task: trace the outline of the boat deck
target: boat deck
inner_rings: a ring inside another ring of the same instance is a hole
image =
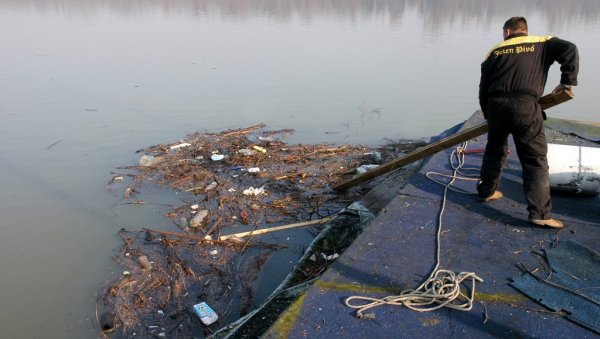
[[[484,280],[476,285],[475,301],[471,311],[461,311],[446,309],[422,313],[410,310],[402,306],[380,306],[367,311],[369,320],[355,317],[355,311],[344,304],[344,299],[355,295],[379,297],[398,294],[400,290],[416,288],[428,277],[435,265],[436,235],[444,188],[426,177],[426,172],[453,173],[449,161],[452,148],[427,158],[421,169],[409,179],[407,184],[355,241],[305,294],[282,314],[265,336],[299,338],[367,337],[382,338],[425,336],[464,337],[593,337],[597,334],[544,307],[509,285],[511,278],[525,274],[524,269],[540,272],[547,266],[542,251],[572,239],[595,251],[600,251],[600,197],[554,193],[552,215],[566,223],[563,229],[542,228],[528,224],[526,207],[522,190],[521,167],[514,151],[510,155],[502,177],[500,190],[505,194],[503,199],[489,203],[479,203],[474,195],[449,191],[442,219],[442,232],[440,252],[440,268],[458,272],[473,272]],[[548,142],[598,147],[597,143],[551,129],[547,129]],[[470,153],[465,156],[464,172],[478,174],[483,153]],[[476,181],[457,181],[458,187],[474,194]],[[468,149],[479,149],[485,146],[486,136],[469,141]],[[483,122],[481,114],[474,114],[461,128],[468,128]],[[469,294],[470,283],[463,286]]]

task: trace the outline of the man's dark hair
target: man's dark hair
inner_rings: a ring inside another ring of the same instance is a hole
[[[512,17],[506,21],[503,27],[503,29],[510,29],[514,31],[528,31],[526,18],[522,17]]]

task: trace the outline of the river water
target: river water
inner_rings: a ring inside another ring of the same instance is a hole
[[[477,109],[479,66],[488,49],[501,40],[501,26],[508,17],[521,14],[529,19],[530,34],[559,36],[579,44],[581,58],[580,86],[576,88],[577,99],[548,111],[551,116],[597,122],[600,99],[599,65],[600,55],[600,2],[593,0],[502,0],[377,0],[152,0],[0,0],[0,256],[0,321],[3,338],[94,338],[98,332],[94,327],[96,291],[121,273],[110,258],[120,245],[117,230],[168,224],[160,209],[145,207],[120,209],[121,195],[106,188],[112,172],[117,166],[137,163],[135,150],[159,143],[174,142],[194,131],[239,128],[262,122],[272,129],[293,128],[296,132],[289,142],[322,142],[379,145],[387,139],[426,138],[463,121]],[[553,68],[547,90],[558,84],[558,67]],[[269,283],[274,287],[286,271],[280,268]],[[286,265],[298,258],[299,251],[283,255]],[[306,233],[291,233],[301,243],[306,241]]]

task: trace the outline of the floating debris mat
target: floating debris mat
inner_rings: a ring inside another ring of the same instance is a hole
[[[293,130],[263,131],[264,124],[245,128],[217,133],[195,133],[175,144],[157,145],[138,151],[141,155],[138,166],[125,166],[118,169],[135,171],[135,173],[115,173],[109,184],[112,189],[118,181],[123,187],[123,194],[131,204],[143,204],[147,202],[136,200],[136,195],[144,183],[153,183],[189,193],[189,202],[173,209],[167,216],[180,228],[217,239],[222,231],[232,226],[247,225],[284,224],[321,218],[341,210],[377,183],[341,195],[328,188],[337,181],[378,165],[419,143],[409,142],[377,149],[362,146],[302,145],[288,145],[283,141]],[[123,178],[134,178],[133,182],[125,184]]]
[[[276,245],[257,242],[245,243],[210,241],[188,235],[149,230],[134,232],[121,230],[120,234],[123,239],[123,245],[115,260],[124,269],[122,278],[110,284],[100,293],[98,303],[98,321],[105,336],[119,327],[124,337],[160,337],[178,335],[201,337],[209,335],[211,331],[193,311],[193,306],[203,303],[207,304],[216,310],[219,317],[224,318],[234,309],[241,313],[247,312],[253,297],[252,286],[262,265],[269,257],[273,250],[281,247]]]
[[[148,203],[136,198],[146,184],[176,190],[182,202],[180,206],[174,206],[165,216],[173,222],[176,231],[144,229],[134,232],[122,230],[123,246],[115,258],[124,271],[122,278],[110,283],[98,296],[98,321],[105,337],[116,328],[123,337],[207,336],[230,320],[244,316],[254,305],[252,301],[254,283],[263,264],[280,245],[263,242],[252,232],[294,223],[314,225],[341,210],[361,196],[379,181],[339,194],[329,189],[333,183],[379,164],[422,145],[418,142],[408,141],[377,149],[360,146],[318,144],[314,145],[287,145],[285,139],[294,131],[287,129],[268,132],[263,124],[219,133],[193,133],[177,143],[153,146],[140,151],[139,165],[120,167],[109,182],[109,189],[122,193],[128,204],[139,205]]]

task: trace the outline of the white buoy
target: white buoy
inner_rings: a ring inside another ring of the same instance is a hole
[[[548,144],[548,149],[549,179],[551,189],[559,191],[563,191],[595,195],[600,194],[600,148],[553,144]]]

